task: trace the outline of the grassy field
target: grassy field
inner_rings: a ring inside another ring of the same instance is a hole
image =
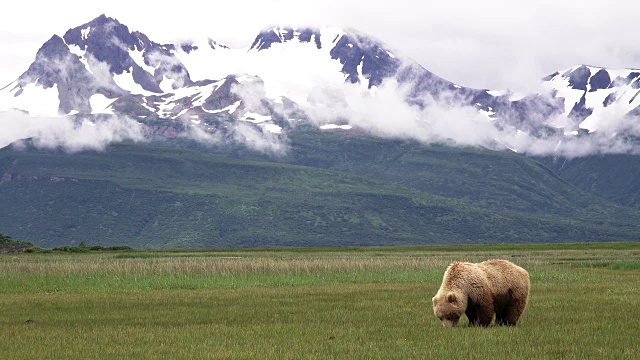
[[[563,245],[357,248],[341,249],[289,249],[273,250],[4,255],[0,256],[0,359],[113,359],[154,358],[365,359],[456,358],[635,359],[640,358],[640,243]],[[431,298],[438,289],[445,268],[452,260],[480,261],[490,258],[508,258],[530,271],[532,287],[529,306],[519,327],[443,328],[431,311]]]

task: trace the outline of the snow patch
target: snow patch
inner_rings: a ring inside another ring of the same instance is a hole
[[[185,114],[190,110],[190,108],[186,108],[182,110],[173,118],[179,118],[183,116]]]
[[[172,93],[176,90],[173,89],[173,85],[175,82],[175,80],[169,78],[165,75],[163,75],[163,79],[159,85],[160,89],[165,93]]]
[[[254,82],[256,76],[262,79],[267,97],[273,99],[281,96],[286,97],[301,105],[306,105],[309,94],[316,88],[325,84],[344,84],[342,65],[339,60],[331,58],[330,53],[335,42],[346,33],[338,28],[321,28],[320,33],[321,46],[320,50],[314,42],[289,41],[285,43],[273,43],[268,50],[260,51],[249,50],[249,47],[237,49],[219,48],[214,50],[209,47],[203,47],[189,53],[180,51],[175,54],[189,71],[191,79],[195,81],[207,79],[222,79],[231,74],[249,74],[245,77],[241,76],[236,79],[240,82],[249,81]]]
[[[509,97],[509,101],[513,101],[511,102],[522,100],[526,95],[522,93],[511,93]]]
[[[55,83],[53,87],[46,89],[33,83],[28,84],[23,88],[17,86],[17,81],[11,84],[0,91],[0,111],[7,111],[12,109],[16,109],[26,111],[33,117],[38,116],[59,116],[59,107],[58,88]],[[21,89],[20,95],[16,96]]]
[[[84,65],[87,70],[92,74],[94,74],[89,65],[86,56],[86,51],[81,49],[80,47],[74,44],[68,45],[69,52],[71,52],[74,56],[75,54]]]
[[[264,129],[265,130],[271,133],[276,134],[281,134],[282,132],[282,127],[279,126],[275,124],[263,124],[265,125],[261,125]]]
[[[135,82],[130,67],[129,72],[125,71],[121,74],[114,74],[113,77],[114,82],[121,88],[133,94],[144,95],[144,96],[159,95],[152,92],[144,89],[141,85]]]
[[[330,130],[337,129],[348,130],[352,129],[352,126],[348,125],[341,125],[331,124],[321,125],[320,128],[322,130]]]
[[[367,83],[366,79],[363,74],[364,59],[364,55],[363,55],[358,65],[356,70],[360,85],[361,84],[365,84]]]
[[[88,37],[90,33],[91,29],[91,27],[87,27],[89,28],[83,29],[81,31],[81,36],[82,40],[86,40]]]
[[[129,50],[129,55],[134,61],[134,62],[144,70],[149,73],[149,74],[154,75],[156,69],[146,64],[144,60],[144,53],[141,51],[133,50]]]
[[[480,114],[484,115],[487,119],[491,121],[496,120],[495,116],[494,118],[495,112],[491,111],[486,111],[481,109],[479,110],[478,110]]]
[[[156,112],[156,109],[152,107],[150,107],[147,103],[143,101],[141,104],[141,105],[150,111],[154,113]]]
[[[216,110],[208,110],[203,107],[203,111],[213,114],[215,114],[223,112],[227,112],[230,114],[234,113],[240,105],[241,104],[241,100],[239,100],[234,103],[224,108]]]
[[[92,110],[92,114],[114,114],[110,106],[116,99],[110,99],[102,94],[95,94],[90,97],[89,101]]]
[[[502,90],[490,90],[486,91],[488,94],[496,97],[502,96],[506,94],[506,91]]]
[[[261,114],[250,112],[246,112],[239,120],[251,122],[256,124],[272,120],[272,116],[259,115]]]
[[[565,108],[564,115],[568,115],[575,106],[580,100],[585,93],[585,91],[571,88],[569,84],[569,79],[565,77],[558,77],[550,81],[543,83],[543,87],[550,91],[556,90],[556,98],[564,98],[564,104]]]
[[[235,77],[236,81],[237,81],[242,84],[251,83],[255,81],[256,79],[256,77],[245,73],[245,74],[236,75]]]

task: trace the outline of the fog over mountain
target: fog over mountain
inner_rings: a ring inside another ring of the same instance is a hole
[[[139,29],[132,29],[115,18],[102,15],[86,23],[49,38],[38,50],[34,61],[0,92],[0,110],[6,111],[0,120],[3,131],[0,146],[28,137],[40,138],[43,147],[60,147],[73,151],[89,148],[101,149],[110,141],[149,139],[155,137],[190,137],[202,142],[220,145],[226,142],[242,143],[260,151],[282,153],[287,151],[287,136],[300,125],[312,125],[327,131],[362,132],[375,136],[413,139],[426,143],[443,143],[454,146],[476,146],[525,154],[573,157],[604,153],[638,153],[640,101],[640,71],[581,65],[538,76],[529,87],[531,92],[467,87],[443,78],[375,37],[351,28],[280,25],[263,28],[249,45],[242,47],[229,46],[211,37],[190,38],[170,43],[156,42]]]
[[[35,147],[55,150],[59,149],[72,153],[87,150],[103,150],[111,143],[125,140],[144,141],[145,137],[142,127],[136,122],[127,118],[112,118],[96,121],[75,121],[67,117],[32,117],[20,112],[11,111],[7,112],[0,112],[0,149],[17,140],[16,147],[22,146],[21,139],[32,139]]]

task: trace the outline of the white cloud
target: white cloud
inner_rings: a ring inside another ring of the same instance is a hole
[[[96,85],[109,90],[113,91],[117,93],[123,91],[117,85],[114,81],[108,64],[100,61],[90,54],[87,54],[87,62],[94,79],[96,80]]]
[[[238,84],[232,84],[230,92],[236,95],[242,99],[245,108],[251,111],[259,111],[264,110],[261,100],[266,96],[266,92],[264,88],[264,84],[260,78],[251,76],[244,75],[239,77],[243,80]]]
[[[241,143],[255,150],[267,153],[271,153],[277,155],[283,155],[288,149],[285,138],[256,127],[254,125],[241,122],[237,122],[233,133],[235,142]]]
[[[443,95],[439,101],[426,97],[423,101],[428,105],[423,109],[410,105],[405,101],[407,89],[392,80],[387,80],[379,87],[370,92],[363,91],[360,86],[349,84],[331,87],[327,85],[314,91],[304,109],[317,126],[339,122],[348,124],[380,137],[413,139],[425,143],[440,143],[456,146],[474,146],[503,151],[509,149],[523,154],[539,156],[556,156],[577,157],[607,153],[640,153],[640,145],[614,135],[621,134],[640,136],[640,124],[632,121],[620,121],[620,114],[610,113],[610,118],[601,120],[601,128],[588,136],[565,136],[562,130],[546,134],[532,134],[524,130],[505,124],[498,126],[496,121],[481,113],[473,106],[463,105],[462,101],[452,96]],[[532,108],[527,118],[535,118],[539,112]],[[519,123],[508,118],[507,124]]]
[[[218,132],[209,132],[205,131],[202,127],[198,126],[189,125],[186,130],[182,135],[183,138],[191,139],[203,144],[212,145],[218,145],[223,144],[223,140],[222,135]]]
[[[148,60],[151,67],[159,69],[166,78],[173,80],[171,87],[174,89],[183,87],[189,78],[187,71],[183,67],[180,61],[174,57],[162,53],[158,51],[148,53]],[[169,93],[172,89],[167,89]]]
[[[144,128],[136,121],[126,118],[111,118],[96,121],[82,120],[76,121],[67,117],[31,117],[27,114],[15,111],[0,112],[0,127],[2,131],[0,135],[0,149],[12,143],[27,139],[33,139],[33,143],[37,148],[50,149],[60,149],[72,153],[87,150],[104,150],[110,143],[122,141],[128,139],[136,141],[144,141]]]
[[[236,122],[233,128],[233,137],[234,141],[245,145],[255,150],[268,153],[277,154],[284,154],[288,149],[286,136],[269,132],[266,127],[257,127],[252,124],[246,123],[241,120]],[[267,108],[261,101],[266,95],[263,82],[260,78],[243,75],[238,77],[241,79],[240,84],[234,84],[231,88],[231,93],[236,95],[241,99],[244,110],[266,118],[271,120],[271,116],[264,116],[269,113]]]

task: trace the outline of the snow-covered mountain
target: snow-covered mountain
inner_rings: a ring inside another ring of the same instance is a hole
[[[549,90],[553,97],[564,99],[563,106],[560,110],[561,114],[553,120],[554,125],[564,127],[574,127],[571,131],[577,132],[581,130],[592,132],[605,129],[610,131],[623,130],[626,126],[638,121],[637,117],[640,113],[640,70],[626,69],[616,70],[584,65],[580,65],[564,71],[554,73],[544,78],[543,87]]]
[[[387,77],[393,76],[399,67],[399,61],[378,42],[356,33],[348,33],[338,28],[308,29],[277,27],[260,32],[249,48],[232,49],[209,39],[201,39],[176,45],[155,43],[141,32],[131,31],[115,19],[102,15],[90,22],[69,30],[62,37],[55,35],[42,46],[28,70],[0,91],[0,110],[20,109],[34,116],[84,115],[91,114],[124,114],[141,119],[154,120],[158,119],[189,120],[196,124],[207,122],[213,126],[222,119],[242,120],[269,126],[270,131],[279,132],[288,120],[285,115],[302,115],[295,104],[305,104],[310,94],[320,86],[348,83],[360,83],[367,88],[378,85]]]
[[[640,70],[610,70],[588,66],[580,66],[544,77],[538,94],[518,96],[510,92],[468,88],[440,78],[412,60],[401,56],[379,41],[357,31],[334,28],[303,28],[278,26],[261,31],[248,48],[231,48],[208,38],[173,44],[159,44],[112,18],[102,15],[88,23],[69,30],[62,36],[54,35],[40,49],[30,67],[13,82],[0,90],[0,110],[19,109],[33,116],[49,116],[126,115],[148,124],[159,121],[198,127],[211,132],[223,131],[242,121],[268,132],[279,133],[309,119],[309,106],[331,109],[344,101],[341,97],[345,85],[366,95],[390,82],[396,83],[407,106],[422,109],[435,102],[451,107],[471,108],[499,129],[507,128],[532,134],[557,133],[568,136],[605,129],[619,132],[640,113]],[[349,120],[337,111],[334,118],[323,118],[322,128],[350,129]]]

